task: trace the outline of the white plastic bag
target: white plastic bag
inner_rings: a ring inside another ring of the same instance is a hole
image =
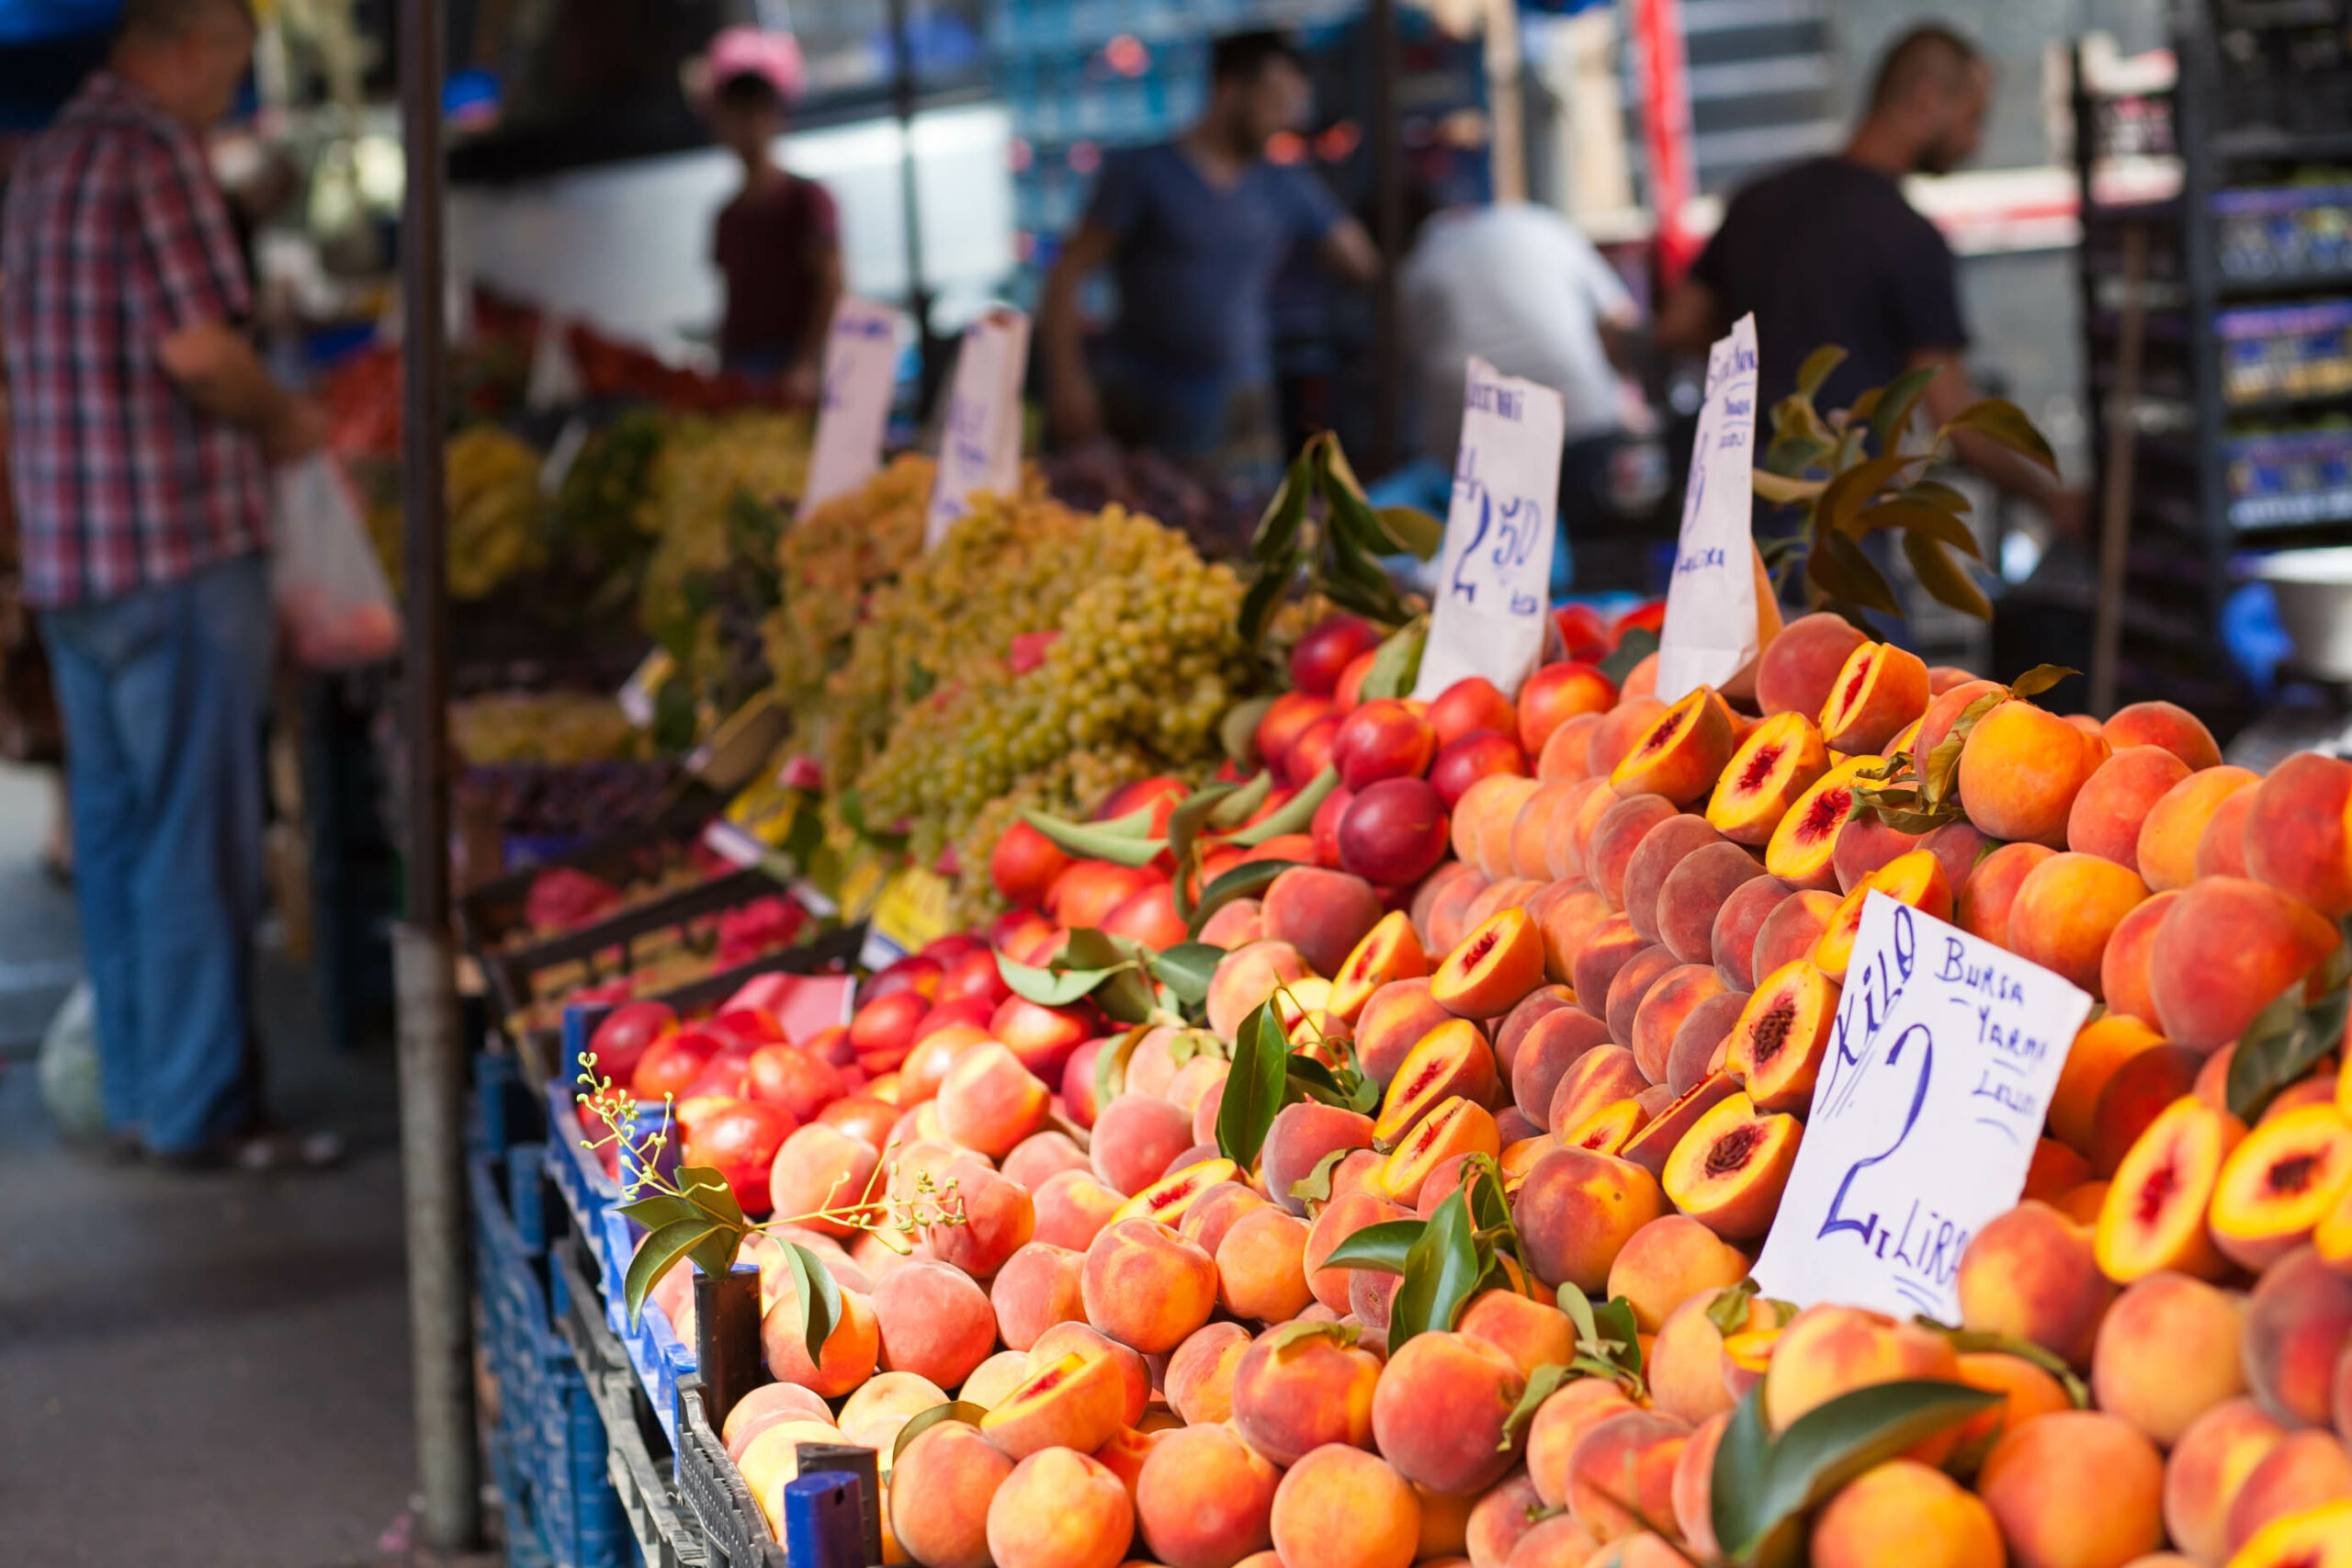
[[[295,656],[307,665],[324,668],[348,667],[383,660],[398,649],[400,621],[391,593],[365,529],[359,504],[334,457],[322,450],[274,471],[272,590],[280,626]]]

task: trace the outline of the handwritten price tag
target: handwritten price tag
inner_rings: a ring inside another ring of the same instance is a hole
[[[1875,891],[1868,896],[1831,1040],[1794,1168],[1755,1273],[1768,1294],[1806,1304],[1827,1300],[1957,1323],[1956,1266],[1975,1230],[2018,1202],[2061,1069],[2092,998],[2060,976]]]
[[[1746,315],[1711,350],[1703,406],[1696,432],[1674,569],[1659,646],[1657,696],[1672,703],[1702,684],[1720,687],[1760,652],[1750,538],[1758,366],[1755,321]]]
[[[836,309],[827,337],[820,399],[808,473],[800,504],[806,509],[860,486],[878,468],[906,317],[884,304],[845,297]]]
[[[1563,399],[1550,388],[1508,376],[1474,355],[1468,359],[1464,418],[1430,634],[1413,694],[1429,700],[1467,675],[1483,675],[1510,696],[1541,659],[1545,631],[1565,417]]]
[[[1025,366],[1030,326],[1026,314],[1000,306],[971,325],[965,333],[949,393],[935,486],[927,517],[926,547],[933,547],[968,509],[968,497],[980,491],[1012,494],[1019,485],[1022,423],[1021,383]]]

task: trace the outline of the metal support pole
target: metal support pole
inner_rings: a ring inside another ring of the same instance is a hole
[[[474,1421],[470,1309],[461,1134],[463,1070],[449,933],[449,804],[445,744],[447,661],[443,440],[447,423],[441,98],[446,25],[443,0],[401,0],[398,44],[406,182],[401,235],[403,519],[407,594],[404,698],[407,912],[394,937],[401,1132],[405,1196],[414,1407],[425,1542],[442,1551],[470,1548],[479,1532],[479,1464]]]
[[[888,17],[893,56],[892,103],[901,143],[900,188],[909,310],[916,324],[922,367],[918,409],[928,409],[944,371],[944,357],[932,330],[932,296],[925,277],[917,161],[912,141],[918,86],[909,24],[909,0],[889,0]]]
[[[1370,0],[1366,28],[1370,56],[1369,114],[1374,187],[1375,238],[1383,264],[1375,287],[1374,375],[1375,410],[1374,470],[1393,467],[1401,458],[1400,419],[1403,375],[1402,339],[1395,277],[1403,253],[1405,218],[1401,128],[1398,122],[1396,81],[1398,56],[1395,0]]]

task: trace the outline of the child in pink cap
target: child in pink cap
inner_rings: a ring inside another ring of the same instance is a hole
[[[732,27],[715,38],[706,63],[707,108],[717,141],[735,154],[744,169],[741,186],[715,220],[712,257],[724,280],[725,304],[718,345],[728,368],[782,379],[789,391],[813,400],[818,388],[824,333],[843,286],[836,208],[822,186],[792,174],[775,162],[773,149],[785,130],[786,104],[800,91],[804,73],[798,47],[790,35]]]

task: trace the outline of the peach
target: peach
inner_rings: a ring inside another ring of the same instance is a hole
[[[899,1455],[892,1468],[888,1514],[893,1534],[910,1557],[928,1568],[987,1568],[990,1562],[986,1523],[991,1499],[1014,1469],[1014,1461],[973,1427],[956,1421],[941,1421],[922,1431]]]
[[[1566,1502],[1572,1515],[1589,1535],[1603,1543],[1634,1534],[1648,1521],[1669,1522],[1673,1517],[1672,1490],[1675,1469],[1690,1434],[1681,1424],[1645,1410],[1611,1415],[1593,1424],[1578,1440],[1569,1455]]]
[[[1672,804],[1660,795],[1638,795],[1622,799],[1600,813],[1595,820],[1583,860],[1583,870],[1592,886],[1613,909],[1625,908],[1625,880],[1637,848],[1654,829],[1679,817]],[[1680,841],[1686,849],[1707,840],[1686,836]],[[1705,827],[1704,818],[1691,818],[1701,827]]]
[[[1506,1568],[1578,1568],[1595,1562],[1601,1550],[1575,1517],[1563,1514],[1539,1519],[1513,1545]]]
[[[1577,716],[1604,714],[1613,706],[1618,696],[1616,685],[1596,664],[1572,660],[1541,665],[1521,683],[1515,702],[1518,738],[1530,755],[1540,752],[1560,726]]]
[[[1218,963],[1210,982],[1207,1010],[1210,1029],[1221,1039],[1233,1040],[1242,1021],[1283,985],[1306,978],[1313,972],[1302,954],[1288,943],[1270,937],[1227,953]]]
[[[1865,643],[1852,650],[1837,675],[1817,718],[1824,742],[1830,748],[1851,754],[1874,753],[1924,714],[1930,700],[1926,666],[1917,656],[1888,643]]]
[[[1229,1177],[1199,1193],[1174,1222],[1177,1234],[1213,1258],[1236,1223],[1251,1210],[1270,1207],[1258,1192]],[[1219,1160],[1218,1166],[1231,1166],[1232,1160]]]
[[[1633,958],[1649,947],[1624,915],[1611,915],[1592,931],[1573,961],[1569,984],[1580,1008],[1595,1019],[1607,1019],[1607,996],[1618,974]]]
[[[1371,1117],[1311,1100],[1303,1100],[1279,1111],[1270,1125],[1261,1154],[1264,1182],[1270,1198],[1291,1213],[1305,1215],[1307,1201],[1292,1191],[1295,1184],[1309,1177],[1325,1158],[1339,1151],[1371,1148],[1374,1126]]]
[[[1491,1289],[1476,1295],[1458,1319],[1459,1333],[1499,1349],[1516,1364],[1522,1377],[1532,1376],[1537,1368],[1548,1364],[1566,1366],[1574,1355],[1574,1329],[1566,1316],[1555,1306],[1506,1289]]]
[[[2127,1420],[2160,1447],[2171,1447],[2200,1414],[2245,1391],[2239,1353],[2242,1311],[2239,1299],[2211,1285],[2181,1274],[2159,1272],[2136,1280],[2118,1297],[2099,1327],[2091,1383],[2100,1407]]]
[[[825,1123],[813,1122],[791,1132],[777,1150],[771,1168],[769,1185],[774,1214],[779,1217],[801,1216],[797,1223],[826,1235],[848,1235],[852,1227],[843,1220],[821,1217],[822,1211],[840,1212],[854,1208],[868,1196],[880,1158],[869,1143]]]
[[[2100,1213],[2094,1246],[2103,1272],[2120,1284],[2173,1269],[2202,1277],[2218,1277],[2225,1268],[2209,1235],[2204,1218],[2221,1167],[2245,1132],[2241,1123],[2188,1095],[2174,1100],[2146,1127],[2117,1168]]]
[[[1410,1216],[1410,1209],[1369,1191],[1335,1196],[1315,1219],[1303,1257],[1310,1289],[1317,1300],[1337,1313],[1347,1310],[1350,1269],[1325,1267],[1322,1260],[1348,1236],[1366,1225]]]
[[[1736,1402],[1724,1376],[1722,1364],[1724,1336],[1708,1314],[1724,1293],[1717,1289],[1700,1289],[1667,1314],[1645,1356],[1645,1368],[1654,1405],[1667,1416],[1695,1424],[1732,1409]],[[1774,1308],[1760,1297],[1749,1297],[1742,1331],[1771,1329],[1779,1325]]]
[[[2244,826],[2255,797],[2251,787],[2232,793],[2214,807],[2198,841],[2193,871],[2196,877],[2219,876],[2247,877]]]
[[[2110,1016],[2129,1017],[2153,1024],[2156,1019],[2150,967],[2155,933],[2171,903],[2178,897],[2177,889],[2154,893],[2130,910],[2110,933],[2100,964],[2100,988]]]
[[[1500,1152],[1499,1131],[1491,1114],[1477,1103],[1457,1095],[1440,1102],[1402,1138],[1374,1181],[1374,1188],[1400,1204],[1414,1204],[1431,1173],[1450,1160],[1473,1153],[1497,1157]]]
[[[938,1102],[942,1129],[958,1145],[1000,1159],[1045,1125],[1050,1094],[1047,1086],[1026,1068],[1010,1048],[990,1040],[956,1056],[940,1086]]]
[[[1534,1528],[1532,1517],[1544,1509],[1532,1478],[1523,1470],[1512,1473],[1480,1498],[1471,1510],[1465,1528],[1465,1548],[1473,1568],[1502,1568],[1513,1547]]]
[[[2111,1011],[2083,1026],[2070,1047],[2052,1098],[2047,1122],[2050,1134],[2078,1151],[2087,1153],[2091,1147],[2098,1101],[2111,1077],[2132,1057],[2165,1043],[2162,1036],[2138,1018]]]
[[[1677,1031],[1699,1006],[1724,992],[1724,984],[1710,964],[1687,963],[1667,971],[1649,989],[1635,1011],[1629,1039],[1638,1065],[1653,1084],[1668,1081],[1668,1062]]]
[[[2238,1396],[2211,1406],[2188,1425],[2174,1446],[2166,1462],[2163,1510],[2167,1533],[2177,1547],[2202,1563],[2221,1563],[2229,1554],[2227,1539],[2229,1510],[2253,1471],[2286,1434],[2284,1428],[2247,1398]]]
[[[1510,831],[1522,805],[1539,786],[1535,780],[1513,773],[1502,773],[1482,775],[1465,790],[1454,807],[1449,836],[1458,856],[1475,863],[1490,882],[1510,874]]]
[[[1770,1429],[1782,1432],[1799,1417],[1840,1394],[1885,1382],[1920,1379],[1953,1380],[1957,1371],[1956,1352],[1942,1336],[1871,1311],[1824,1304],[1803,1310],[1780,1334],[1764,1377],[1763,1409]]]
[[[1481,1020],[1498,1017],[1544,982],[1544,951],[1540,934],[1522,908],[1505,908],[1483,922],[1445,956],[1431,976],[1430,996],[1442,1007],[1460,1017]]]
[[[2116,1289],[2098,1270],[2090,1230],[2044,1202],[2028,1201],[1983,1225],[1969,1241],[1961,1257],[1955,1283],[1963,1327],[2035,1343],[2078,1367],[2088,1367],[2101,1322]]]
[[[2140,833],[2156,804],[2190,775],[2190,769],[2170,751],[2153,745],[2123,747],[2098,767],[2076,795],[2069,813],[2066,839],[2069,850],[2101,856],[2137,872]]]
[[[1587,740],[1587,763],[1589,773],[1608,779],[1625,757],[1667,711],[1667,706],[1651,694],[1628,693],[1593,728]]]
[[[722,1424],[721,1435],[731,1458],[739,1459],[755,1431],[781,1420],[810,1421],[831,1425],[834,1414],[820,1396],[799,1384],[773,1382],[763,1384],[746,1393],[728,1414]]]
[[[1232,1416],[1234,1385],[1239,1361],[1252,1341],[1248,1328],[1228,1321],[1214,1321],[1194,1331],[1170,1356],[1163,1380],[1170,1404],[1185,1422],[1194,1424],[1225,1422]]]
[[[1550,1128],[1549,1110],[1559,1082],[1585,1055],[1608,1043],[1607,1028],[1600,1020],[1578,1009],[1569,1008],[1548,1013],[1538,1019],[1521,1043],[1510,1074],[1513,1103],[1540,1127]]]
[[[1858,756],[1837,761],[1792,804],[1774,828],[1764,848],[1766,870],[1800,888],[1826,889],[1835,886],[1835,843],[1849,815],[1856,787],[1870,782],[1857,778],[1862,770],[1878,765],[1876,757]]]
[[[2204,724],[2185,709],[2168,702],[2154,701],[2132,704],[2118,709],[2101,727],[2102,735],[2115,750],[2143,746],[2162,747],[2193,771],[2208,770],[2220,765],[2220,748]]]
[[[1356,1021],[1355,1050],[1361,1070],[1384,1087],[1392,1080],[1409,1052],[1434,1028],[1455,1016],[1432,998],[1427,978],[1396,980],[1380,987],[1365,1004]]]
[[[1197,940],[1229,951],[1263,940],[1262,901],[1256,898],[1237,898],[1217,908],[1202,928]]]
[[[2243,1350],[2246,1381],[2255,1398],[2271,1416],[2290,1426],[2322,1427],[2331,1419],[2331,1380],[2346,1344],[2352,1339],[2352,1274],[2329,1266],[2310,1247],[2290,1253],[2266,1271],[2245,1301]]]
[[[1034,1192],[1052,1177],[1065,1170],[1091,1170],[1090,1158],[1067,1134],[1050,1129],[1031,1135],[1007,1154],[999,1163],[1000,1173]]]
[[[1356,944],[1379,922],[1384,912],[1378,897],[1363,878],[1316,866],[1296,866],[1279,874],[1263,894],[1262,923],[1266,940],[1288,943],[1312,972],[1336,976]]]
[[[1895,1459],[1870,1470],[1838,1492],[1811,1526],[1810,1556],[1815,1568],[1880,1568],[1899,1557],[1910,1568],[2003,1568],[2006,1557],[1999,1528],[1989,1506],[1939,1471],[1912,1460]]]
[[[2064,846],[2068,816],[2075,796],[2103,760],[2103,748],[2056,715],[2019,699],[1999,704],[1977,721],[1962,750],[1957,776],[1961,804],[1970,821],[1995,839],[2038,842],[2054,849]]]
[[[1134,1529],[1134,1508],[1125,1485],[1112,1471],[1083,1453],[1057,1448],[1035,1452],[1019,1461],[996,1491],[987,1512],[987,1545],[996,1568],[1115,1568],[1124,1561]]]
[[[1226,1426],[1188,1426],[1162,1435],[1144,1461],[1136,1485],[1135,1506],[1138,1529],[1154,1559],[1170,1568],[1223,1568],[1272,1543],[1271,1515],[1280,1472]]]
[[[1631,1041],[1634,1021],[1642,1002],[1653,986],[1677,965],[1671,952],[1658,943],[1642,949],[1624,964],[1611,981],[1603,1012],[1612,1040],[1623,1043]]]
[[[1590,850],[1600,822],[1621,801],[1603,778],[1587,781],[1580,793],[1566,801],[1546,837],[1545,852],[1546,867],[1555,874],[1582,877],[1598,891],[1600,879]]]
[[[1768,873],[1742,882],[1723,898],[1709,932],[1710,956],[1729,988],[1737,991],[1752,990],[1760,974],[1753,963],[1758,938],[1765,924],[1796,892],[1787,882]]]
[[[2216,766],[2188,773],[2147,808],[2133,852],[2139,872],[2154,890],[2183,888],[2196,877],[2199,848],[2206,829],[2222,805],[2233,795],[2259,783],[2259,775],[2243,768]]]
[[[1250,1445],[1277,1464],[1294,1465],[1309,1453],[1330,1444],[1369,1448],[1373,1441],[1372,1408],[1383,1368],[1377,1356],[1355,1344],[1356,1330],[1351,1326],[1295,1325],[1272,1329],[1253,1342],[1236,1364],[1231,1389],[1232,1422]]]
[[[1957,1378],[1966,1385],[2000,1394],[2001,1402],[1959,1426],[1955,1432],[1954,1452],[1950,1463],[1962,1473],[1973,1472],[2002,1434],[2041,1416],[2075,1407],[2065,1388],[2044,1368],[2018,1355],[1996,1351],[1962,1352],[1958,1358]]]
[[[1515,1460],[1503,1427],[1524,1386],[1524,1376],[1510,1357],[1498,1348],[1463,1334],[1434,1329],[1415,1336],[1391,1355],[1374,1391],[1372,1410],[1374,1438],[1380,1452],[1408,1481],[1445,1495],[1472,1495],[1498,1480]]]
[[[1828,756],[1817,728],[1807,715],[1792,712],[1772,715],[1754,726],[1727,761],[1704,810],[1707,821],[1732,842],[1761,848],[1795,801],[1828,769]]]
[[[1702,818],[1686,813],[1655,824],[1645,832],[1627,858],[1620,892],[1623,908],[1637,931],[1652,942],[1660,942],[1659,895],[1666,879],[1686,857],[1705,847],[1726,843]]]
[[[2311,907],[2257,881],[2223,876],[2199,877],[2175,900],[2158,929],[2150,953],[2150,987],[2164,1034],[2177,1044],[2209,1052],[2241,1033],[2263,1007],[2324,960],[2337,943],[2335,928]]]
[[[2279,1521],[2337,1504],[2352,1505],[2352,1455],[2330,1434],[2315,1431],[2291,1431],[2280,1438],[2246,1474],[2242,1488],[2230,1506],[2225,1523],[2225,1539],[2233,1554],[2242,1550],[2264,1529]]]
[[[1033,1200],[1033,1239],[1074,1251],[1082,1251],[1125,1201],[1124,1196],[1084,1171],[1068,1171],[1056,1174],[1038,1189]]]
[[[1017,1249],[1034,1238],[1035,1212],[1030,1194],[974,1158],[963,1157],[951,1162],[945,1170],[953,1190],[944,1193],[940,1204],[943,1219],[927,1226],[923,1237],[933,1255],[978,1280],[989,1280]]]
[[[2018,956],[2053,971],[2096,997],[2101,994],[2100,965],[2110,935],[2132,908],[2146,897],[2148,891],[2132,869],[2102,856],[2068,852],[2056,854],[2037,865],[2020,885],[2010,911],[2007,945]]]
[[[1193,1144],[1191,1117],[1174,1103],[1151,1095],[1130,1093],[1121,1095],[1101,1110],[1091,1141],[1091,1157],[1096,1176],[1114,1190],[1130,1198],[1155,1180],[1173,1158]]]
[[[1682,807],[1701,801],[1710,794],[1736,745],[1732,716],[1720,693],[1701,685],[1665,709],[1626,750],[1610,773],[1611,789],[1622,796],[1657,794]]]
[[[1625,1160],[1564,1147],[1544,1155],[1530,1170],[1514,1198],[1513,1211],[1527,1264],[1547,1286],[1570,1282],[1590,1293],[1602,1290],[1617,1257],[1635,1232],[1665,1211],[1658,1182],[1646,1170]]]
[[[1600,1045],[1585,1052],[1560,1077],[1543,1121],[1546,1128],[1565,1138],[1597,1111],[1640,1094],[1650,1086],[1630,1051],[1617,1045]]]
[[[1089,1360],[1105,1361],[1114,1369],[1122,1393],[1120,1425],[1132,1427],[1144,1419],[1151,1390],[1150,1371],[1142,1356],[1132,1348],[1111,1339],[1083,1322],[1058,1323],[1045,1330],[1023,1358],[1028,1375],[1034,1376],[1074,1353]]]
[[[1171,1350],[1208,1318],[1216,1304],[1217,1278],[1215,1261],[1205,1251],[1161,1225],[1147,1220],[1126,1220],[1109,1224],[1088,1247],[1081,1270],[1081,1292],[1087,1322],[1112,1339],[1149,1355]]]
[[[1666,1087],[1679,1098],[1690,1092],[1723,1065],[1731,1035],[1750,998],[1749,993],[1723,989],[1702,1000],[1682,1020],[1668,1050]]]
[[[1377,1456],[1346,1445],[1329,1444],[1301,1457],[1284,1474],[1276,1492],[1271,1517],[1271,1537],[1285,1568],[1408,1568],[1417,1548],[1420,1529],[1419,1505],[1412,1487],[1392,1466]]]
[[[994,1348],[997,1325],[988,1295],[963,1271],[944,1263],[917,1258],[895,1269],[875,1286],[870,1299],[877,1332],[879,1365],[888,1372],[910,1372],[944,1388],[959,1385]]]
[[[2244,1268],[2259,1271],[2304,1243],[2352,1188],[2352,1126],[2332,1103],[2322,1101],[2267,1114],[2225,1160],[2209,1210],[2209,1229],[2222,1254]]]
[[[1839,896],[1823,889],[1800,889],[1780,902],[1758,926],[1751,950],[1749,964],[1752,976],[1769,977],[1792,962],[1808,958],[1841,902]]]
[[[1706,1112],[1676,1146],[1667,1163],[1661,1184],[1677,1207],[1728,1241],[1739,1242],[1761,1236],[1770,1224],[1795,1159],[1802,1128],[1792,1115],[1760,1112],[1746,1094],[1733,1093]]]
[[[777,1381],[798,1384],[830,1400],[850,1393],[874,1374],[879,1345],[876,1317],[868,1302],[853,1290],[841,1291],[841,1316],[823,1344],[820,1357],[813,1363],[806,1350],[802,1313],[796,1294],[785,1294],[764,1311],[761,1326],[762,1347],[770,1372]]]
[[[1576,1009],[1575,995],[1565,984],[1547,984],[1530,993],[1492,1026],[1493,1045],[1498,1075],[1506,1080],[1512,1075],[1521,1046],[1536,1023],[1548,1013]]]
[[[1632,1306],[1639,1329],[1646,1334],[1658,1334],[1668,1317],[1687,1300],[1702,1293],[1711,1299],[1718,1290],[1739,1282],[1747,1276],[1749,1261],[1745,1254],[1723,1242],[1705,1227],[1684,1214],[1666,1214],[1649,1222],[1633,1234],[1612,1263],[1605,1290],[1611,1298],[1624,1297]]]
[[[2020,1568],[2119,1568],[2157,1547],[2162,1539],[2163,1461],[2147,1439],[2123,1421],[2096,1411],[2064,1411],[2029,1421],[2007,1433],[1987,1457],[1977,1485]],[[2098,1507],[2081,1506],[2083,1498],[2097,1497]]]
[[[2002,946],[2007,946],[2011,914],[2019,889],[2030,874],[2055,852],[2050,847],[2033,843],[2013,843],[1998,846],[1980,861],[1956,893],[1954,922],[1972,934]]]
[[[1416,1044],[1387,1086],[1373,1131],[1375,1141],[1393,1145],[1445,1099],[1460,1096],[1484,1105],[1497,1093],[1498,1077],[1493,1050],[1476,1025],[1456,1017],[1432,1029]]]
[[[1817,612],[1790,622],[1764,647],[1756,671],[1756,700],[1766,716],[1792,711],[1809,716],[1818,714],[1835,692],[1839,672],[1852,654],[1868,643],[1868,636],[1834,613]]]
[[[2213,1095],[2205,1094],[2202,1083],[2211,1064],[2185,1047],[2167,1044],[2135,1054],[2115,1069],[2101,1091],[2093,1116],[2093,1130],[2088,1151],[2093,1174],[2111,1179],[2142,1135],[2180,1097],[2193,1093],[2211,1103],[2220,1103],[2217,1075]]]
[[[1303,1219],[1271,1207],[1261,1207],[1238,1219],[1216,1247],[1215,1258],[1220,1283],[1219,1303],[1237,1317],[1280,1321],[1293,1317],[1314,1300],[1304,1277],[1304,1252],[1309,1227]]]
[[[1580,1442],[1599,1423],[1636,1409],[1617,1383],[1608,1378],[1587,1377],[1568,1380],[1541,1404],[1524,1437],[1529,1475],[1546,1507],[1565,1507],[1568,1498],[1573,1454]]]
[[[2352,912],[2352,762],[2300,751],[2278,762],[2255,788],[2243,823],[2243,850],[2247,875],[2304,903],[2333,920]]]

